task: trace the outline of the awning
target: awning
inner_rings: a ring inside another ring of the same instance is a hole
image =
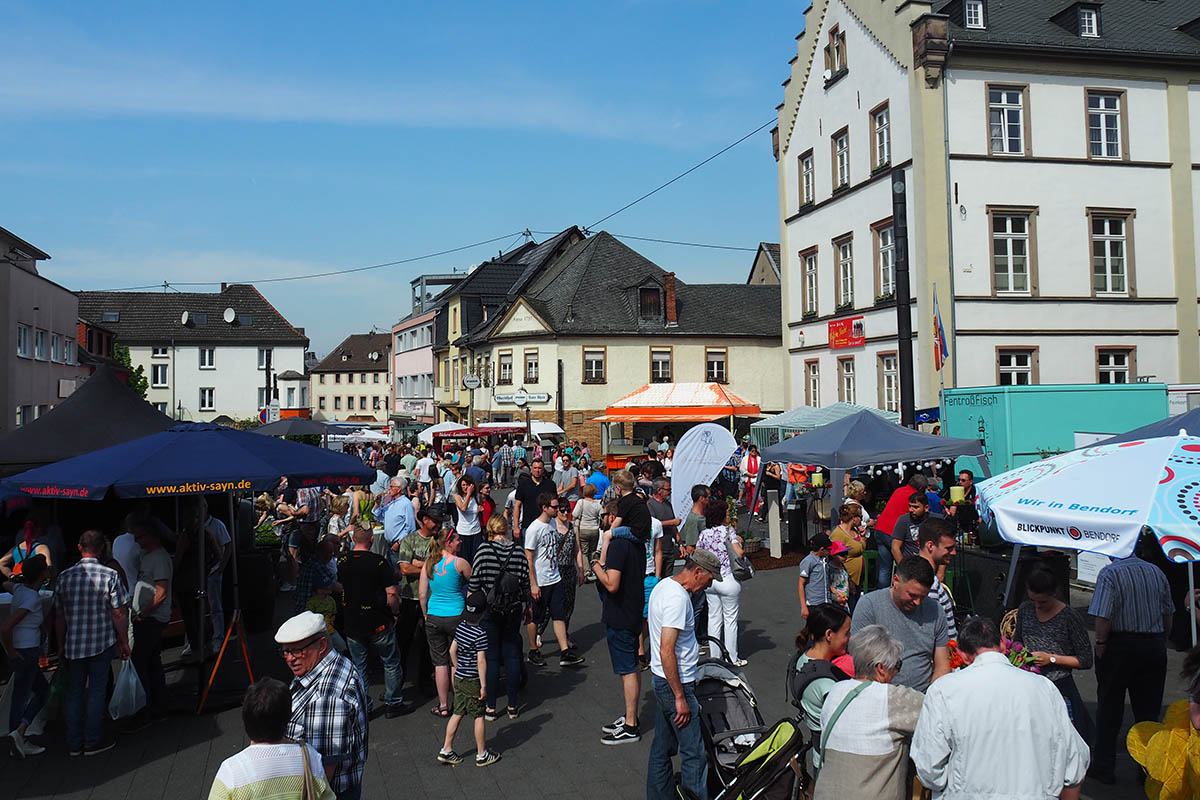
[[[620,414],[607,414],[592,418],[592,421],[611,422],[709,422],[729,416],[728,411],[720,412],[680,412],[665,410],[658,414],[651,410]]]
[[[662,383],[643,386],[606,408],[605,414],[593,419],[611,422],[707,422],[731,416],[758,416],[761,412],[759,406],[750,403],[716,383]]]

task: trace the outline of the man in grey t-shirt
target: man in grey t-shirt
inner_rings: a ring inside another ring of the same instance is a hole
[[[934,579],[933,569],[929,562],[919,556],[911,556],[903,560],[897,568],[891,586],[868,593],[859,600],[852,619],[851,634],[871,624],[882,625],[903,644],[902,667],[894,680],[897,685],[906,686],[923,692],[935,680],[950,671],[948,649],[949,634],[946,619],[937,603],[928,601],[928,595]]]
[[[571,456],[563,454],[562,459],[562,468],[554,473],[554,480],[559,496],[564,496],[573,503],[581,498],[582,482],[579,473],[572,463]]]
[[[653,492],[647,502],[652,516],[661,522],[663,527],[662,548],[662,565],[659,579],[669,577],[673,574],[675,562],[680,553],[679,528],[681,521],[676,515],[671,505],[671,481],[666,478],[658,478],[653,483]]]

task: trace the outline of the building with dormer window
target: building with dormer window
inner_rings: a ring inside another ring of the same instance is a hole
[[[318,420],[370,423],[384,423],[388,421],[392,402],[391,359],[392,337],[390,331],[350,335],[309,371],[309,395],[312,399],[312,417]]]

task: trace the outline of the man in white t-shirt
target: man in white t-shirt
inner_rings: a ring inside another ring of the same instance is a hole
[[[211,652],[215,653],[219,651],[225,632],[225,616],[223,610],[223,576],[232,554],[232,538],[224,522],[210,514],[205,523],[205,528],[216,541],[220,548],[218,561],[209,571],[206,588],[212,616],[212,642]]]
[[[559,667],[572,667],[582,665],[586,660],[569,648],[566,621],[566,591],[558,565],[560,537],[555,520],[561,505],[566,505],[568,501],[549,492],[540,494],[538,500],[542,512],[526,529],[524,537],[525,554],[529,564],[530,590],[533,601],[532,620],[527,627],[530,647],[529,661],[536,666],[545,666],[546,662],[540,651],[537,639],[537,625],[548,614],[552,620],[555,637],[560,647]]]
[[[647,800],[665,800],[674,797],[674,770],[670,757],[678,750],[681,760],[680,784],[698,797],[707,797],[707,764],[698,715],[700,710],[694,693],[699,650],[695,635],[695,620],[691,594],[704,591],[715,581],[721,581],[721,567],[717,556],[705,549],[695,549],[679,573],[658,583],[651,594],[649,605],[652,685],[657,706],[655,717],[655,735],[649,758],[647,778]]]
[[[420,491],[420,494],[423,507],[430,505],[434,501],[431,469],[434,464],[434,459],[430,457],[427,449],[416,462],[415,469]]]

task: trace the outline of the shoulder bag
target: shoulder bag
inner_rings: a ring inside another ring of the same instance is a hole
[[[849,692],[839,705],[831,717],[829,723],[824,729],[821,736],[819,744],[818,752],[823,756],[829,735],[849,703],[870,685],[872,681],[864,681],[860,685]]]
[[[300,742],[299,745],[302,751],[303,765],[302,785],[300,797],[300,800],[318,800],[319,796],[317,789],[315,778],[313,773],[308,750],[308,745],[304,742]]]
[[[731,530],[726,538],[726,549],[733,576],[739,583],[749,581],[755,577],[755,570],[749,558],[745,555],[738,557],[732,546],[732,537],[737,535]]]

